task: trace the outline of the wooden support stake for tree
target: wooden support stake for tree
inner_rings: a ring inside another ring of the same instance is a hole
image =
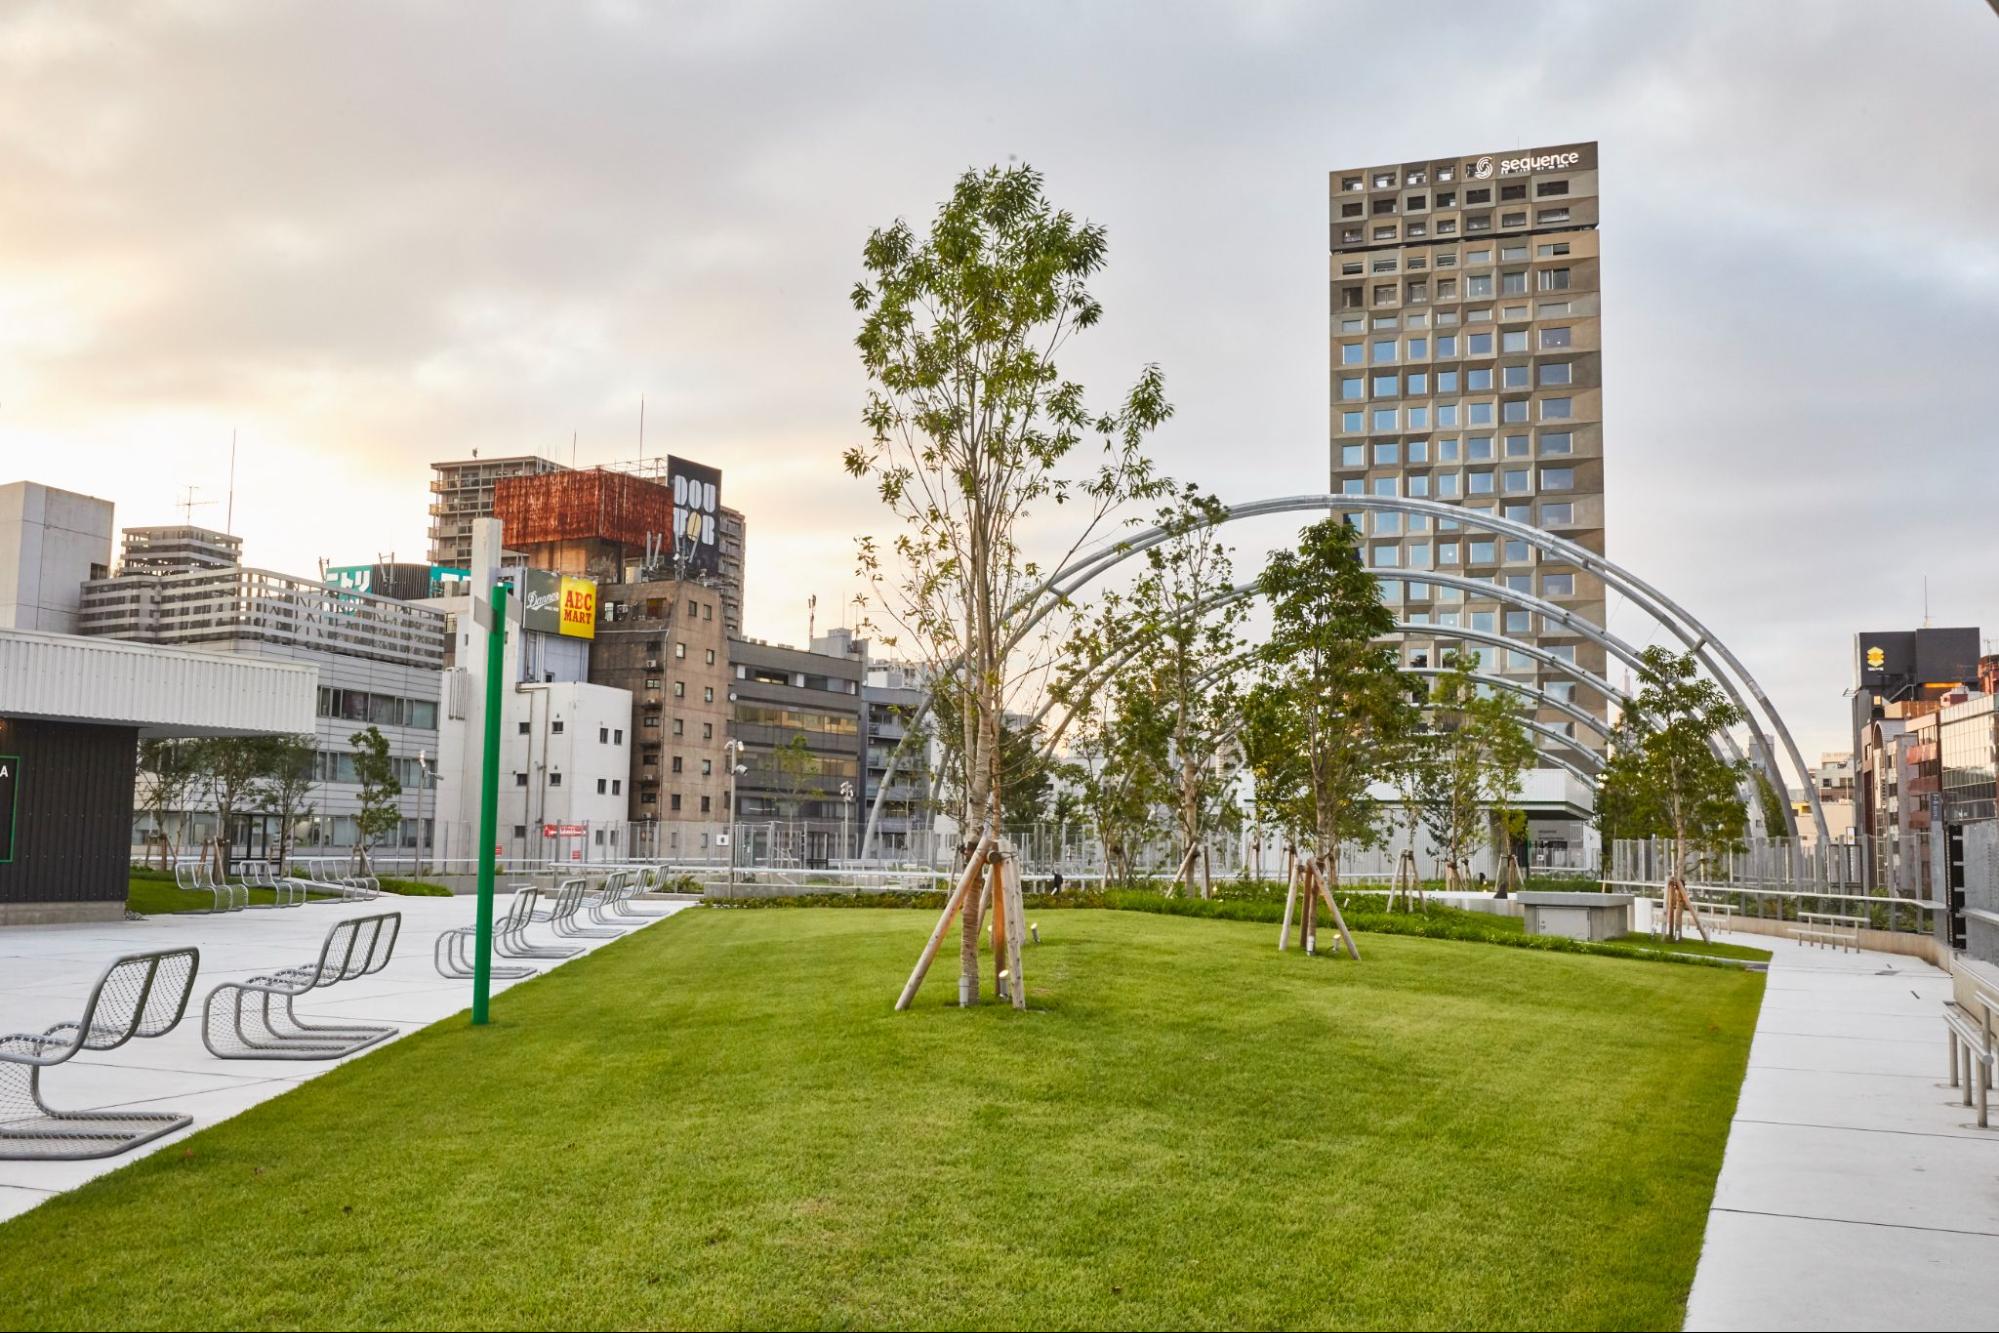
[[[1301,945],[1308,956],[1315,956],[1317,904],[1318,900],[1316,862],[1311,859],[1301,858],[1300,880],[1303,897],[1303,909],[1301,923]]]
[[[1006,909],[1004,890],[1004,869],[1009,857],[1003,850],[988,857],[985,898],[990,903],[992,912],[991,933],[995,973],[995,992],[1001,998],[1008,998],[1010,979],[1007,958],[1007,939],[1010,923]]]
[[[1169,886],[1168,896],[1172,896],[1171,889],[1176,888],[1184,882],[1191,888],[1191,872],[1193,863],[1199,851],[1199,845],[1196,843],[1189,846]]]
[[[1002,914],[1007,922],[1007,947],[1005,957],[1009,975],[1008,995],[1015,1010],[1026,1009],[1026,990],[1023,973],[1022,940],[1026,930],[1019,859],[1010,855],[1002,862]]]
[[[1287,848],[1287,889],[1279,942],[1280,952],[1288,948],[1290,930],[1298,894],[1298,862],[1294,848]]]
[[[936,926],[925,946],[913,971],[895,1005],[896,1012],[906,1010],[920,987],[950,926],[979,880],[993,841],[993,836],[989,831],[975,849],[955,889],[946,904]]]
[[[1203,883],[1203,899],[1212,898],[1212,871],[1211,860],[1208,847],[1204,843],[1201,849],[1201,859]]]
[[[1318,882],[1319,891],[1332,915],[1335,924],[1350,956],[1357,962],[1360,957],[1356,944],[1330,888],[1327,878],[1319,877]]]

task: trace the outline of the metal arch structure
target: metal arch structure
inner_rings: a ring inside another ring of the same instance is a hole
[[[1420,514],[1449,521],[1475,531],[1488,531],[1517,538],[1598,577],[1638,606],[1683,643],[1740,709],[1761,763],[1772,782],[1782,782],[1781,771],[1759,719],[1759,710],[1781,743],[1804,787],[1821,845],[1829,844],[1830,837],[1822,806],[1788,726],[1743,664],[1705,625],[1650,584],[1601,555],[1542,530],[1492,513],[1418,498],[1321,494],[1277,497],[1226,506],[1220,518],[1152,528],[1131,536],[1113,539],[1071,561],[1015,604],[1027,616],[1009,643],[1015,643],[1058,606],[1068,603],[1076,590],[1124,560],[1183,532],[1241,519],[1292,512],[1362,510]],[[1797,841],[1797,819],[1788,802],[1783,802],[1788,836]],[[1398,571],[1389,577],[1441,583],[1435,576]],[[1582,623],[1563,611],[1567,624],[1581,632]],[[1491,584],[1479,584],[1480,594],[1490,596]]]
[[[1428,570],[1385,570],[1371,569],[1375,577],[1452,587],[1477,597],[1502,602],[1541,615],[1597,645],[1635,669],[1642,664],[1637,649],[1617,636],[1561,606],[1496,583]],[[1595,674],[1542,648],[1493,633],[1460,626],[1416,625],[1399,620],[1395,629],[1402,635],[1418,634],[1439,639],[1463,639],[1509,649],[1578,679],[1610,701],[1625,702],[1630,696]],[[1127,557],[1171,536],[1174,530],[1158,528],[1141,544],[1137,539],[1114,550],[1083,558],[1098,564],[1094,572],[1056,592],[1065,601],[1075,588]],[[871,807],[862,842],[863,856],[873,844],[889,780],[897,769],[907,736],[891,755],[880,791]],[[1202,601],[1197,611],[1256,595],[1259,585],[1253,581],[1228,588]],[[1458,517],[1454,508],[1424,501],[1387,503],[1388,497],[1332,497],[1338,499],[1368,499],[1381,501],[1376,507],[1386,508],[1412,504],[1425,506],[1420,512],[1444,511],[1444,517]],[[1052,600],[1041,604],[1016,633],[1016,641],[1061,603]],[[1710,740],[1726,757],[1737,760],[1744,756],[1733,738],[1725,732]],[[1098,670],[1110,668],[1136,650],[1136,644],[1096,665]],[[1534,730],[1583,751],[1573,739],[1541,727]],[[1751,788],[1743,796],[1756,820],[1762,813]],[[927,697],[910,726],[910,735],[931,709]],[[1051,699],[1036,715],[1036,721],[1044,720],[1054,703]],[[1593,777],[1566,763],[1559,765],[1590,781]],[[1740,706],[1742,701],[1724,678],[1717,677]],[[1752,735],[1760,742],[1762,737],[1752,724]],[[1555,759],[1539,748],[1536,753]],[[1766,763],[1773,762],[1764,748]],[[1794,821],[1789,832],[1796,837]],[[1538,690],[1535,697],[1549,698]]]
[[[1536,704],[1562,713],[1576,723],[1603,735],[1609,735],[1609,724],[1567,701],[1517,681],[1477,671],[1467,672],[1470,679],[1478,684],[1520,695],[1535,700]],[[1407,674],[1429,677],[1438,677],[1450,674],[1449,669],[1441,667],[1410,667],[1401,669]]]

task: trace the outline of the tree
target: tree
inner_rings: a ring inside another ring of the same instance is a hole
[[[1740,792],[1747,765],[1722,759],[1713,749],[1713,737],[1743,722],[1742,714],[1716,682],[1700,675],[1696,657],[1653,645],[1641,652],[1640,692],[1623,708],[1600,782],[1602,809],[1621,836],[1662,836],[1672,840],[1666,899],[1667,934],[1679,939],[1683,913],[1689,906],[1684,887],[1700,859],[1720,855],[1740,845],[1748,817]]]
[[[308,799],[318,779],[318,755],[314,737],[310,735],[277,736],[265,744],[266,762],[257,793],[260,808],[276,816],[279,827],[279,843],[273,873],[282,874],[287,866],[296,822],[311,815],[313,807]]]
[[[787,819],[797,820],[800,816],[805,798],[813,788],[812,778],[818,773],[818,763],[803,734],[794,734],[788,741],[772,749],[768,762],[779,793],[779,801]]]
[[[955,730],[965,761],[960,824],[970,855],[1004,826],[1002,722],[1013,693],[1039,679],[1029,620],[1047,570],[1058,567],[1103,529],[1124,501],[1153,487],[1143,439],[1171,414],[1157,366],[1146,366],[1115,410],[1092,414],[1081,384],[1062,377],[1054,359],[1076,332],[1095,325],[1103,312],[1086,285],[1106,262],[1106,232],[1052,207],[1038,172],[1025,165],[965,172],[922,238],[903,220],[870,234],[851,302],[863,318],[856,343],[871,386],[863,415],[870,439],[845,452],[848,473],[871,482],[902,528],[885,551],[871,536],[859,541],[858,564],[871,608],[893,623],[871,626],[884,644],[925,662],[934,678],[957,677]],[[1074,514],[1053,564],[1035,560],[1024,548],[1024,524],[1045,504]],[[961,928],[961,995],[977,1000],[981,909],[974,901]],[[1074,477],[1062,471],[1071,454],[1092,434],[1101,440],[1096,462]]]
[[[194,757],[200,780],[217,818],[215,857],[217,875],[226,880],[232,870],[234,821],[238,814],[247,812],[260,802],[260,790],[271,765],[269,740],[261,737],[223,737],[197,742]]]
[[[1385,836],[1382,813],[1368,788],[1389,773],[1391,760],[1415,722],[1408,679],[1400,672],[1391,642],[1395,619],[1382,603],[1376,578],[1361,563],[1356,532],[1342,519],[1333,515],[1303,530],[1297,550],[1274,553],[1258,584],[1272,612],[1272,632],[1259,654],[1263,672],[1256,708],[1261,717],[1253,733],[1262,766],[1293,788],[1286,796],[1293,807],[1309,792],[1311,857],[1320,880],[1332,890],[1338,887],[1338,857],[1347,845],[1378,845]],[[1295,747],[1296,761],[1270,752]]]
[[[1133,880],[1137,858],[1157,803],[1167,795],[1169,720],[1157,697],[1149,691],[1150,679],[1128,676],[1114,679],[1108,687],[1088,692],[1076,722],[1072,754],[1078,770],[1082,801],[1104,852],[1106,877],[1122,882]]]
[[[1532,763],[1536,754],[1512,700],[1492,689],[1482,688],[1474,675],[1480,656],[1452,653],[1443,657],[1444,674],[1434,678],[1430,692],[1429,732],[1424,741],[1431,757],[1420,780],[1424,824],[1449,868],[1447,881],[1463,874],[1467,862],[1487,845],[1508,846],[1506,830],[1510,805],[1520,792],[1523,770]]]
[[[159,832],[163,870],[170,868],[177,857],[189,802],[201,778],[196,742],[163,738],[141,740],[138,751],[138,769],[145,779],[140,789],[141,807],[151,815]]]
[[[401,823],[399,800],[403,789],[388,742],[376,726],[371,725],[351,735],[350,745],[355,751],[355,769],[360,788],[360,808],[355,817],[358,843],[357,850],[361,873],[369,874],[369,854],[377,841],[398,831]]]
[[[1248,613],[1248,601],[1227,596],[1234,586],[1229,551],[1214,535],[1214,526],[1226,515],[1225,505],[1189,484],[1159,514],[1159,526],[1170,535],[1144,552],[1146,567],[1124,598],[1108,598],[1096,623],[1077,635],[1065,687],[1069,696],[1104,690],[1106,683],[1128,696],[1124,713],[1141,694],[1163,724],[1151,750],[1127,758],[1155,762],[1165,773],[1178,843],[1175,855],[1179,882],[1192,884],[1197,856],[1230,807],[1239,772],[1237,738],[1241,724],[1245,651],[1240,629]]]

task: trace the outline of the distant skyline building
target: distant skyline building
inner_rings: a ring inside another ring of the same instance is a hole
[[[1522,152],[1484,153],[1337,169],[1329,173],[1331,412],[1330,489],[1337,494],[1410,497],[1463,506],[1540,527],[1598,553],[1605,551],[1597,144],[1580,142]],[[1383,574],[1387,603],[1411,631],[1404,640],[1404,665],[1435,668],[1450,650],[1480,653],[1481,670],[1545,692],[1603,719],[1608,702],[1556,665],[1507,647],[1450,633],[1454,628],[1513,639],[1604,677],[1605,650],[1549,618],[1423,576],[1437,574],[1532,594],[1601,625],[1606,615],[1601,580],[1520,540],[1419,516],[1355,512],[1367,559]],[[1601,754],[1603,737],[1557,709],[1540,707],[1533,719]]]

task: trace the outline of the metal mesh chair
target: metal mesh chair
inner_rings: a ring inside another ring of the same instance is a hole
[[[131,1039],[157,1037],[174,1028],[185,1013],[199,964],[199,950],[187,948],[121,957],[110,964],[92,989],[80,1021],[55,1025],[39,1034],[19,1033],[0,1036],[0,1160],[77,1160],[110,1156],[190,1125],[193,1118],[179,1113],[131,1111],[58,1111],[43,1103],[40,1088],[41,1069],[64,1062],[83,1050],[102,1051],[119,1047]]]
[[[217,1058],[313,1060],[340,1058],[397,1033],[396,1026],[305,1023],[292,1009],[297,996],[382,970],[391,959],[401,924],[400,911],[342,920],[330,928],[317,961],[244,981],[221,983],[206,997],[203,1014],[203,1042]]]
[[[447,978],[468,979],[475,975],[477,925],[447,929],[439,935],[434,946],[434,962],[439,973]],[[514,892],[507,912],[493,923],[494,953],[503,956],[536,956],[508,954],[504,943],[518,943],[533,918],[538,889],[529,888]],[[495,963],[489,969],[489,976],[499,979],[518,979],[536,975],[537,968]],[[575,950],[562,950],[561,955],[566,956]]]

